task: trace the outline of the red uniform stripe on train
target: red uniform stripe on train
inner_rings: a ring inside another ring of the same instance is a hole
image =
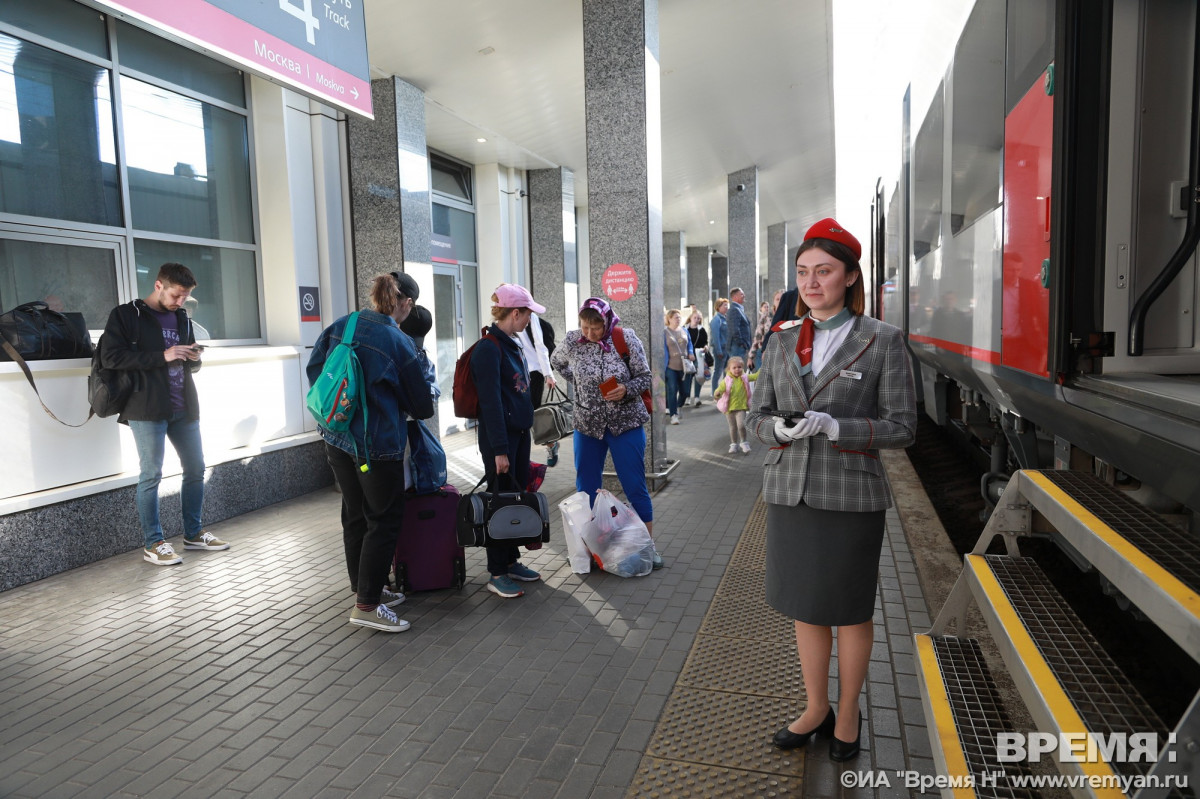
[[[984,349],[918,334],[910,333],[909,339],[920,343],[927,344],[967,357],[997,365],[1001,363],[1000,353]]]

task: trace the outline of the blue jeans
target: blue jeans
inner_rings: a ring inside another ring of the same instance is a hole
[[[728,356],[714,353],[714,364],[712,368],[711,389],[714,394],[718,384],[724,376],[725,368]]]
[[[165,539],[160,522],[158,490],[161,481],[166,439],[170,439],[183,468],[181,498],[184,533],[187,538],[196,539],[202,531],[201,515],[203,502],[205,466],[198,420],[187,420],[183,411],[172,415],[170,420],[129,422],[139,456],[140,472],[136,495],[137,508],[146,549]]]
[[[577,477],[576,490],[588,493],[590,503],[594,504],[597,490],[601,488],[605,458],[611,452],[616,472],[629,504],[643,522],[653,522],[653,507],[647,485],[645,466],[646,433],[644,427],[638,427],[616,436],[606,429],[603,441],[575,431],[573,440]]]
[[[683,374],[682,370],[676,370],[668,368],[665,371],[665,385],[667,409],[668,415],[673,416],[677,414],[678,410],[683,382]]]

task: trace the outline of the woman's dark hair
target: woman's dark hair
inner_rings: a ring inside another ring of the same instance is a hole
[[[579,318],[581,322],[585,321],[591,324],[599,324],[603,325],[606,321],[603,315],[598,311],[592,308],[582,308],[579,313]]]
[[[840,261],[845,265],[847,275],[858,272],[859,278],[846,289],[845,306],[856,315],[865,314],[865,291],[859,262],[853,251],[841,243],[828,239],[813,238],[804,241],[797,250],[796,258],[797,262],[801,254],[812,249],[818,249]],[[796,317],[800,318],[810,310],[803,300],[803,292],[797,287]]]

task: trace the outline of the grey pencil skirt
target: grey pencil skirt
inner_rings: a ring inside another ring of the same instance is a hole
[[[877,592],[879,562],[885,521],[885,511],[853,512],[818,510],[801,503],[795,507],[767,503],[766,600],[772,608],[795,620],[819,626],[847,626],[872,620]]]

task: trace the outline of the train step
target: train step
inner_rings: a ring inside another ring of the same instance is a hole
[[[1136,797],[1140,799],[1181,795],[1176,788],[1200,773],[1200,700],[1194,702],[1173,730],[1157,717],[1031,558],[1020,556],[1019,539],[1032,534],[1034,510],[1046,519],[1060,538],[1195,658],[1200,657],[1200,601],[1193,587],[1200,584],[1200,548],[1183,532],[1089,475],[1074,472],[1022,471],[1013,476],[930,632],[915,637],[931,742],[942,773],[952,777],[971,774],[973,785],[952,782],[942,790],[945,796],[1013,796],[1011,789],[1029,785],[1027,778],[1011,767],[1045,753],[1065,776],[1065,784],[1075,796]],[[969,605],[977,605],[1038,731],[1027,734],[1009,729],[1005,718],[989,709],[995,693],[976,647],[948,634],[951,627],[961,634]],[[995,536],[1004,536],[1007,555],[985,555]]]
[[[996,743],[1001,735],[1016,732],[1005,712],[976,640],[951,636],[916,635],[916,656],[926,715],[934,744],[933,751],[939,775],[958,775],[964,778],[947,785],[956,797],[975,796],[983,798],[1034,799],[1041,794],[1032,787],[1016,787],[1017,780],[1024,781],[1031,771],[1024,760],[1000,763],[996,757]]]

